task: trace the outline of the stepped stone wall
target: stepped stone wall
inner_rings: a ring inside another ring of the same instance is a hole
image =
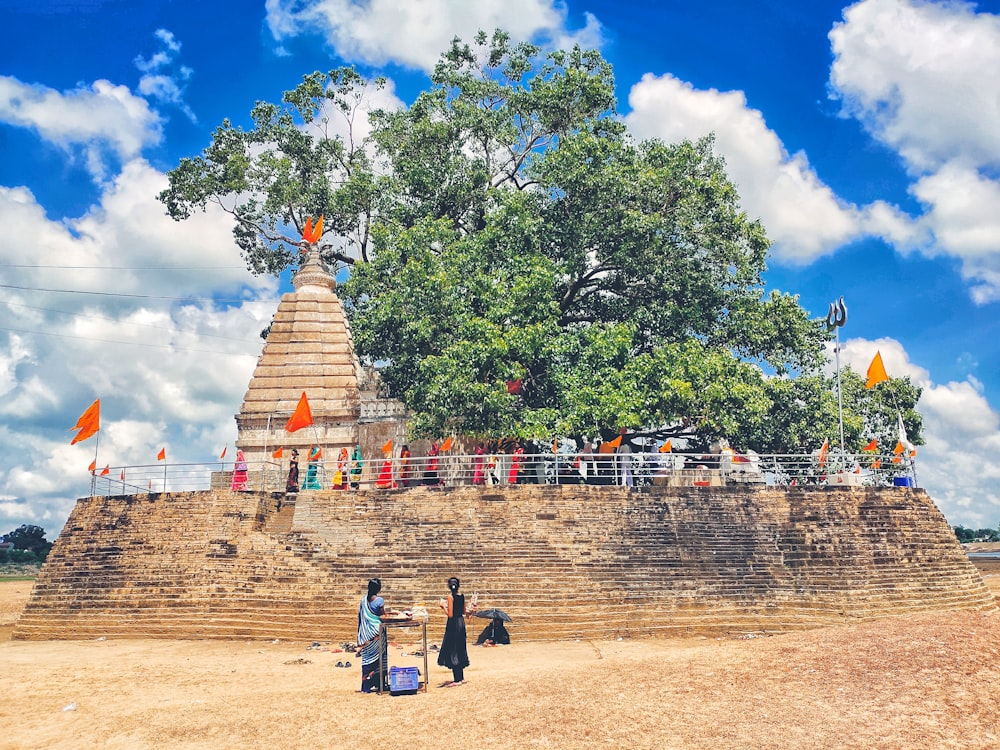
[[[481,607],[499,607],[512,615],[514,640],[637,637],[784,631],[930,610],[995,608],[996,602],[925,491],[905,488],[777,488],[742,486],[704,488],[553,486],[525,485],[502,489],[474,487],[300,493],[294,506],[280,496],[215,491],[80,499],[55,544],[13,634],[16,639],[157,637],[174,638],[249,638],[354,641],[358,603],[369,576],[381,576],[389,607],[428,606],[432,638],[443,630],[444,616],[436,607],[449,576],[458,576],[467,595],[478,592]]]

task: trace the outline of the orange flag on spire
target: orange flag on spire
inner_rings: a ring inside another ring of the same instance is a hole
[[[879,351],[877,351],[867,371],[866,389],[870,389],[880,382],[890,380],[887,374]]]
[[[161,449],[157,456],[157,460],[159,461],[163,461],[166,459],[166,455],[165,448],[161,448]]]
[[[452,446],[452,438],[448,436],[440,447],[440,451],[443,452],[450,450]]]
[[[308,242],[312,242],[311,238],[313,230],[312,225],[312,218],[310,215],[307,219],[305,226],[302,233],[302,237],[304,241]]]
[[[286,424],[284,429],[288,432],[294,432],[302,428],[313,424],[313,420],[306,394],[304,390],[294,412]]]
[[[74,427],[69,429],[79,429],[78,433],[71,442],[72,445],[85,440],[92,436],[99,431],[100,411],[100,399],[97,399],[80,417]]]
[[[228,446],[224,446],[224,448],[219,457],[220,460],[225,458],[225,457],[227,453]]]
[[[96,470],[96,459],[89,464],[88,471],[93,474]]]
[[[819,454],[819,463],[820,467],[824,467],[829,449],[829,441],[824,439],[824,442],[820,449]]]
[[[106,466],[100,473],[101,476],[106,476],[110,474],[110,469],[109,465],[106,465]]]
[[[323,231],[323,225],[324,217],[321,215],[314,228],[313,233],[313,237],[312,242],[317,242],[321,239]]]
[[[865,451],[873,451],[877,450],[877,439],[872,439],[864,448]]]

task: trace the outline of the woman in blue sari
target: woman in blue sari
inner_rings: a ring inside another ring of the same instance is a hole
[[[381,628],[381,617],[385,612],[385,602],[379,594],[382,586],[380,579],[373,578],[368,581],[367,595],[362,598],[359,606],[357,643],[361,653],[362,682],[361,691],[365,693],[378,692],[380,678],[382,690],[388,690],[388,671],[387,640],[385,632]],[[379,665],[380,655],[382,665],[381,676],[379,672]]]

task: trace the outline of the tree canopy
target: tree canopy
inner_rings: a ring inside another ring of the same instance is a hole
[[[609,436],[626,427],[634,437],[687,438],[697,446],[721,436],[742,447],[781,453],[814,445],[837,432],[836,397],[821,370],[829,335],[822,320],[810,319],[794,295],[764,291],[768,239],[760,222],[747,216],[710,135],[694,142],[633,141],[617,115],[612,68],[597,52],[577,48],[546,53],[499,31],[466,44],[456,39],[440,59],[427,88],[407,109],[365,111],[366,98],[385,81],[367,81],[350,67],[309,75],[278,104],[258,103],[252,111],[253,127],[245,131],[225,121],[201,156],[182,160],[160,198],[176,220],[215,202],[234,216],[234,235],[251,271],[275,273],[294,263],[305,218],[324,216],[323,258],[351,268],[339,291],[346,305],[359,358],[378,367],[384,390],[408,404],[413,435],[466,434],[487,437]],[[844,380],[845,435],[854,448],[885,432],[896,408],[903,410],[912,442],[920,442],[915,387],[893,380],[868,391],[848,375]],[[888,412],[881,393],[895,399]]]

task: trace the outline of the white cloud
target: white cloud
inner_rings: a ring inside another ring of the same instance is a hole
[[[714,132],[717,152],[725,158],[728,174],[738,188],[743,206],[750,216],[760,218],[774,243],[773,256],[787,262],[808,262],[867,233],[912,243],[917,235],[908,218],[892,207],[880,202],[863,209],[847,204],[819,179],[804,153],[788,154],[776,133],[768,128],[761,113],[748,107],[744,94],[736,91],[699,90],[669,74],[657,77],[647,73],[631,90],[628,99],[631,111],[625,118],[632,133],[641,139],[658,138],[668,143],[685,139],[694,140]]]
[[[390,62],[429,71],[456,35],[469,42],[480,29],[490,34],[496,28],[503,28],[516,40],[540,39],[559,47],[570,46],[575,43],[588,47],[598,46],[601,39],[600,23],[588,13],[585,28],[577,31],[566,30],[566,11],[563,5],[552,0],[427,0],[404,3],[391,0],[266,0],[267,23],[276,40],[318,31],[335,48],[339,57],[356,62],[382,66]]]
[[[961,382],[935,383],[926,369],[912,362],[901,344],[889,337],[875,340],[851,339],[841,345],[841,367],[850,367],[863,376],[877,351],[881,354],[887,372],[893,377],[909,376],[923,391],[917,406],[923,417],[923,433],[926,443],[919,447],[916,465],[918,484],[925,488],[951,524],[959,524],[973,528],[996,527],[1000,520],[1000,464],[991,458],[1000,454],[1000,415],[990,405],[983,393],[981,384],[973,377]]]
[[[849,7],[829,35],[834,56],[830,81],[846,112],[860,120],[879,140],[897,150],[909,166],[917,172],[935,168],[957,159],[968,164],[1000,165],[1000,79],[994,74],[1000,67],[1000,16],[976,12],[973,3],[911,0],[865,0]]]
[[[846,10],[842,21],[829,33],[834,57],[830,78],[831,94],[842,102],[844,114],[855,118],[879,141],[898,152],[904,166],[915,179],[911,191],[926,209],[920,225],[928,237],[911,239],[910,247],[917,246],[928,255],[948,254],[961,259],[963,276],[969,281],[972,298],[980,304],[1000,300],[1000,237],[996,208],[1000,194],[1000,182],[995,178],[1000,161],[1000,79],[994,74],[1000,67],[1000,16],[975,12],[975,4],[960,2],[924,2],[920,0],[862,0]],[[891,232],[886,239],[897,240]]]
[[[157,100],[162,103],[178,107],[194,124],[198,120],[184,100],[184,90],[187,82],[193,74],[192,69],[186,66],[175,66],[174,62],[181,49],[181,44],[169,30],[159,29],[154,34],[164,47],[147,59],[137,55],[134,62],[138,70],[143,73],[138,89],[143,95]]]
[[[55,535],[76,498],[89,493],[88,463],[94,458],[94,439],[71,447],[69,429],[95,397],[103,399],[99,463],[112,465],[154,463],[156,451],[167,445],[172,461],[210,462],[236,434],[234,421],[262,345],[259,335],[276,308],[277,281],[272,278],[254,278],[245,269],[231,235],[229,217],[213,209],[180,223],[171,220],[154,196],[166,186],[166,177],[141,160],[132,160],[104,188],[100,201],[81,217],[50,221],[27,188],[0,188],[0,262],[25,265],[24,247],[32,247],[31,268],[4,268],[3,282],[22,289],[8,289],[0,306],[4,323],[0,335],[0,470],[0,532],[27,522],[40,523]],[[102,294],[66,294],[44,289],[90,291]]]
[[[107,152],[124,161],[135,156],[146,146],[159,143],[162,136],[162,122],[160,116],[150,108],[145,99],[133,95],[127,87],[113,84],[106,80],[97,80],[91,85],[62,93],[47,87],[26,84],[11,76],[0,76],[0,122],[35,130],[43,139],[68,150],[80,146],[84,148],[90,170],[97,177],[104,177]]]

